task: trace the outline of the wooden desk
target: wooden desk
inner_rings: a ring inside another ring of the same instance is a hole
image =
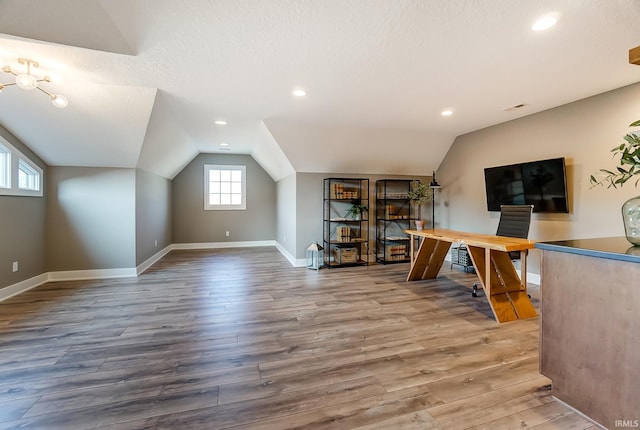
[[[537,314],[526,292],[526,250],[534,248],[535,242],[525,239],[462,232],[443,229],[428,229],[424,230],[405,230],[411,237],[411,268],[406,281],[412,281],[436,278],[452,243],[458,243],[466,245],[473,264],[497,321],[504,322],[533,317]],[[518,275],[508,253],[519,250],[521,257],[522,280]],[[413,248],[415,237],[423,238],[417,251]]]

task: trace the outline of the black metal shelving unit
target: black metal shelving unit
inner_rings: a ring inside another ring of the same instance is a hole
[[[417,216],[408,196],[412,184],[412,180],[390,179],[376,180],[376,262],[384,264],[410,262],[410,237],[403,231],[411,228]]]
[[[323,233],[324,263],[327,268],[351,266],[368,265],[369,205],[369,179],[353,178],[325,178],[323,182]],[[354,205],[362,205],[368,209],[356,217],[349,214],[349,209]]]

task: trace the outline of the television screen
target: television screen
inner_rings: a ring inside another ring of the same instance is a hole
[[[534,206],[533,212],[562,213],[568,213],[568,203],[565,168],[565,158],[560,158],[550,159],[495,167],[485,168],[485,181],[488,211],[500,211],[500,205],[530,204]]]

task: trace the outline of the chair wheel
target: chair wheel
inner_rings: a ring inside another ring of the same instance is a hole
[[[473,284],[472,291],[472,297],[478,297],[478,286],[477,284]]]

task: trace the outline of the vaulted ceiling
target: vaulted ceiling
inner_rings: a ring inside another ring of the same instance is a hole
[[[40,84],[49,91],[69,97],[69,107],[56,110],[42,93],[7,86],[0,94],[0,123],[41,156],[51,166],[139,167],[172,179],[198,152],[249,153],[277,180],[295,171],[425,175],[438,167],[456,136],[640,81],[639,69],[628,64],[628,50],[640,44],[640,1],[634,0],[109,0],[0,0],[0,66],[19,68],[18,57],[39,61],[37,72],[56,74],[58,82]],[[556,25],[543,33],[530,30],[534,20],[550,12],[559,19]],[[291,95],[295,88],[305,88],[308,96],[299,98]],[[0,84],[12,82],[13,76],[0,71]],[[454,114],[445,118],[440,112],[450,108]],[[218,118],[228,122],[223,126],[214,123]],[[504,109],[524,103],[521,109]]]

